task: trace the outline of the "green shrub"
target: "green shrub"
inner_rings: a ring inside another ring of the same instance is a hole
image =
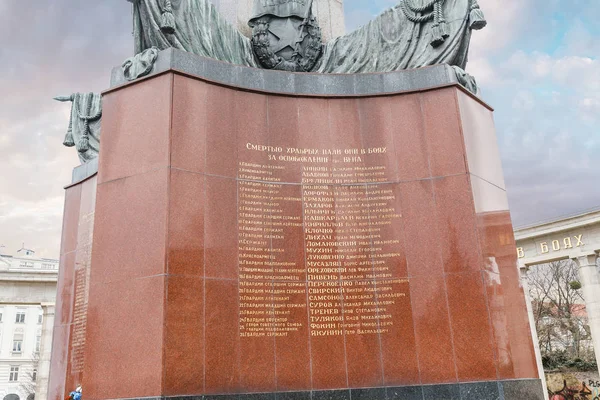
[[[542,362],[545,370],[562,370],[566,369],[584,372],[591,371],[597,371],[598,368],[596,360],[584,360],[580,358],[570,358],[566,351],[557,351],[545,354],[542,358]]]

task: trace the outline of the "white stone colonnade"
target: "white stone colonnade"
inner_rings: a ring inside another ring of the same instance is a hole
[[[49,376],[51,360],[52,347],[53,331],[55,315],[55,303],[42,303],[41,306],[43,310],[43,320],[40,353],[38,365],[38,375],[36,385],[36,400],[47,400],[49,382]]]
[[[600,268],[598,264],[600,249],[600,209],[573,216],[516,229],[515,234],[521,274],[521,280],[527,299],[530,323],[534,340],[540,373],[543,378],[543,369],[531,301],[528,296],[527,273],[529,267],[554,261],[570,259],[576,262],[583,293],[596,359],[600,364]]]
[[[579,276],[582,284],[583,296],[585,300],[589,323],[597,362],[600,364],[600,273],[598,269],[598,258],[596,254],[582,256],[575,259],[579,268]]]

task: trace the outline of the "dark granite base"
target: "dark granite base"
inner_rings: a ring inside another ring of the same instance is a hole
[[[545,400],[544,396],[541,381],[534,379],[524,380],[514,380],[435,385],[377,388],[340,390],[272,393],[186,396],[176,397],[146,398],[138,400]]]

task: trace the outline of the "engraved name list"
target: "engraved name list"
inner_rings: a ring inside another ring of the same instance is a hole
[[[288,336],[308,331],[311,336],[388,334],[394,325],[395,317],[391,310],[407,300],[408,280],[394,270],[402,261],[401,240],[397,226],[401,219],[396,192],[387,176],[386,163],[387,151],[386,147],[359,149],[301,149],[278,147],[248,143],[240,159],[238,173],[239,299],[240,310],[239,331],[241,337]],[[267,162],[250,162],[256,153],[266,153]],[[296,176],[293,183],[283,182],[291,176]]]

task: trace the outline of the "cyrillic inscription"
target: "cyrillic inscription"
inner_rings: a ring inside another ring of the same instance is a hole
[[[583,233],[578,235],[575,235],[549,241],[540,242],[537,246],[537,253],[542,255],[547,254],[558,251],[571,249],[585,246]],[[526,256],[524,247],[517,247],[517,255],[519,259],[525,258]]]
[[[308,327],[311,337],[387,333],[394,324],[394,317],[389,308],[406,295],[407,280],[395,278],[389,266],[400,256],[400,238],[386,236],[384,230],[402,217],[396,210],[397,199],[391,186],[380,184],[387,181],[385,162],[387,147],[359,149],[311,149],[289,148],[248,143],[245,149],[250,152],[265,152],[270,163],[240,162],[238,173],[239,278],[240,336],[246,337],[288,336]],[[300,167],[301,181],[297,185],[281,184],[281,176],[292,168],[298,170],[298,163],[303,163]],[[382,158],[380,165],[374,162],[373,156]]]

